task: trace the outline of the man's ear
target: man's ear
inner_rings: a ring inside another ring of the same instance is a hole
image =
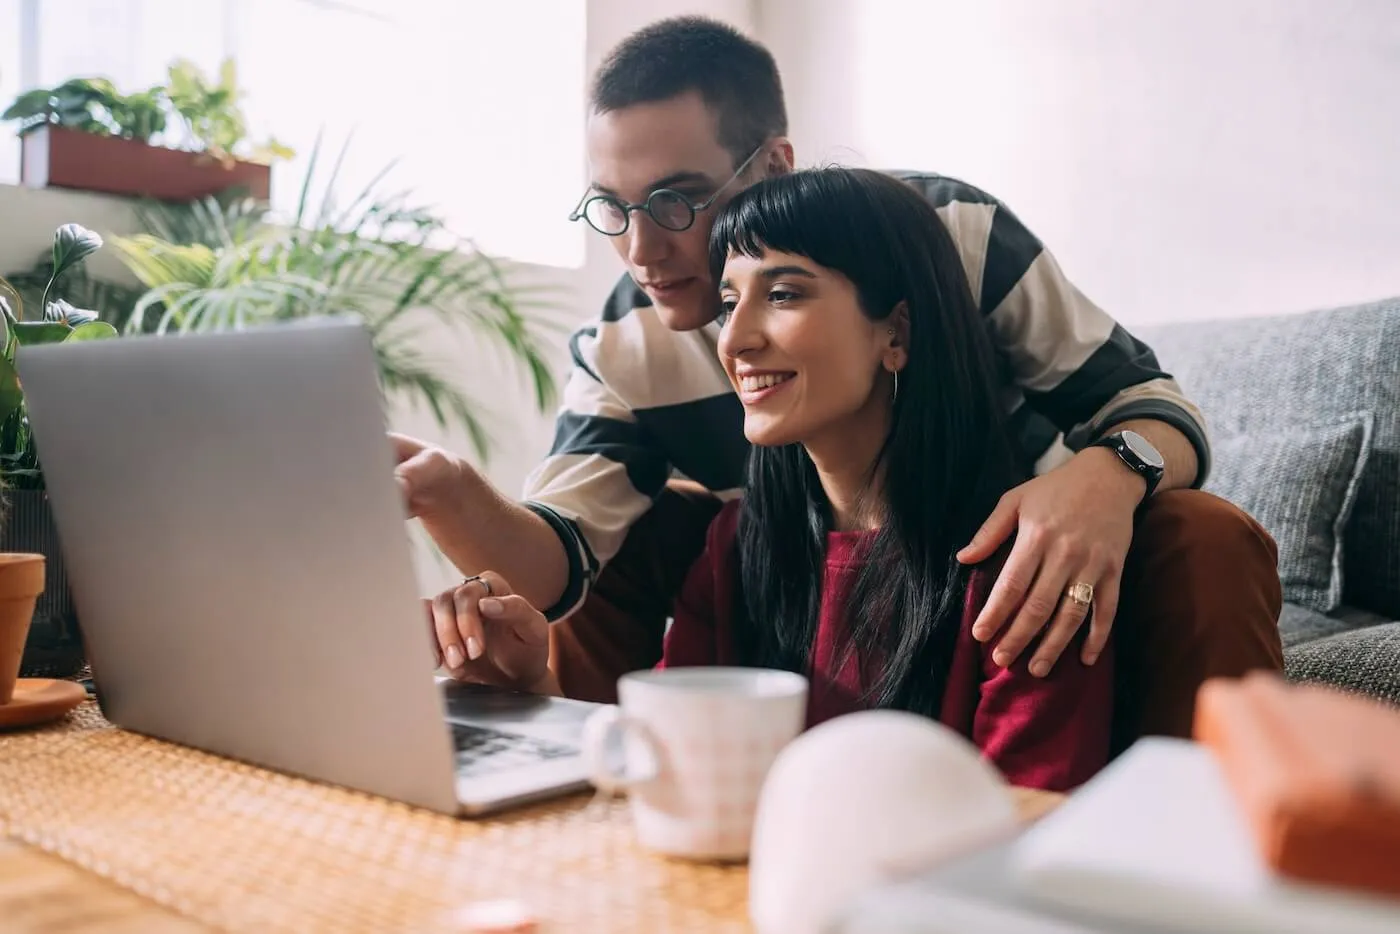
[[[910,320],[907,302],[902,300],[895,307],[891,314],[885,319],[884,324],[886,329],[888,362],[893,365],[894,370],[902,369],[908,360],[908,353],[910,326]]]
[[[764,166],[764,177],[774,177],[788,174],[794,171],[795,162],[793,145],[789,139],[780,136],[773,143]]]

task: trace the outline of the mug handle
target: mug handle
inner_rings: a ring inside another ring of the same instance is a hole
[[[596,711],[585,721],[582,739],[582,751],[590,781],[604,793],[615,794],[655,780],[660,772],[660,748],[652,732],[642,721],[623,715],[617,705],[608,705]],[[630,774],[610,767],[607,760],[607,751],[617,734],[628,734],[642,744],[647,762],[639,774]]]

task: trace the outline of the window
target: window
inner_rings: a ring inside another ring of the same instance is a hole
[[[439,0],[0,0],[0,61],[15,61],[6,51],[18,46],[18,73],[0,72],[6,105],[18,90],[20,75],[32,75],[35,83],[52,85],[75,75],[106,75],[125,91],[157,83],[174,57],[188,58],[212,75],[225,54],[235,58],[254,142],[272,135],[298,152],[295,160],[277,164],[273,178],[274,208],[293,211],[318,135],[324,140],[316,177],[324,183],[343,144],[349,143],[337,183],[337,201],[351,200],[380,170],[395,163],[384,184],[387,191],[411,191],[415,203],[435,209],[453,229],[495,255],[554,266],[582,266],[584,231],[564,218],[584,187],[585,0],[518,0],[512,3],[446,3]],[[36,10],[37,40],[21,41],[23,5]],[[13,157],[0,162],[0,182],[17,177],[17,145]]]
[[[20,0],[0,0],[0,111],[4,110],[15,99],[24,83],[19,70],[22,26]],[[20,158],[20,145],[7,128],[12,128],[13,124],[0,125],[0,184],[10,184],[18,181]]]

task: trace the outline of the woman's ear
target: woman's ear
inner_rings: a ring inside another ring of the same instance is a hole
[[[886,349],[884,357],[885,368],[895,373],[904,367],[908,360],[909,330],[909,314],[907,302],[901,300],[884,322],[886,330]]]

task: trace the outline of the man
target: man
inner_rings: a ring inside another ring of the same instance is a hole
[[[702,546],[706,527],[722,497],[739,493],[746,455],[742,410],[716,358],[718,298],[708,269],[707,236],[716,211],[745,186],[794,167],[781,85],[774,60],[763,47],[715,21],[686,17],[654,23],[620,43],[594,77],[587,144],[593,181],[572,215],[610,238],[627,267],[598,320],[572,336],[573,361],[551,453],[528,479],[523,503],[505,498],[462,459],[399,436],[399,475],[409,506],[451,560],[467,574],[496,570],[552,620],[552,664],[569,696],[611,701],[618,675],[656,662],[672,598]],[[1132,683],[1123,693],[1122,732],[1189,735],[1195,686],[1206,677],[1282,666],[1276,623],[1281,601],[1274,542],[1241,510],[1195,489],[1208,470],[1209,449],[1202,418],[1151,353],[1068,282],[1049,253],[1009,210],[981,190],[938,175],[903,173],[938,209],[960,250],[970,283],[1005,362],[1005,395],[1013,427],[1037,476],[1008,494],[958,560],[978,563],[1016,532],[1014,548],[974,633],[984,641],[1004,631],[998,662],[1011,665],[1039,635],[1028,664],[1035,675],[1048,671],[1079,626],[1090,625],[1081,662],[1092,664],[1119,615],[1118,656]],[[433,601],[439,642],[450,670],[481,649],[458,618],[478,583],[469,583]]]

